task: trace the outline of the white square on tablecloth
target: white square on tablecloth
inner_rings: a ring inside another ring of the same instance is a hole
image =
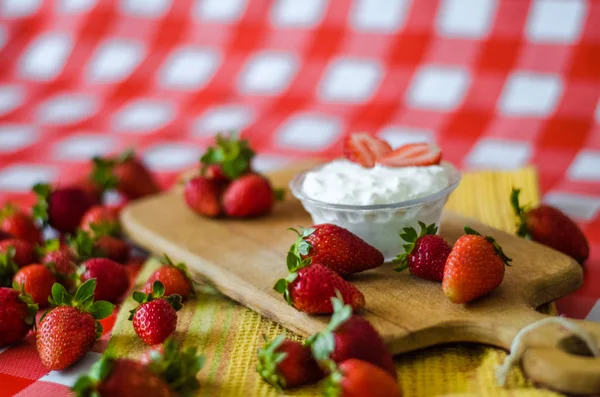
[[[61,140],[54,145],[53,156],[61,160],[82,161],[97,156],[101,156],[107,154],[114,148],[117,137],[103,133],[91,133],[87,132],[79,134],[72,135]]]
[[[210,48],[189,46],[176,49],[172,52],[171,56],[166,60],[159,73],[159,80],[161,85],[166,88],[182,90],[195,90],[200,89],[208,83],[217,69],[220,62],[220,55],[217,50]]]
[[[247,127],[254,119],[254,114],[253,110],[241,105],[225,105],[208,108],[193,124],[193,135],[200,136],[213,135],[219,132],[240,131]]]
[[[411,1],[409,0],[358,0],[353,2],[353,6],[350,16],[350,26],[357,31],[387,33],[392,33],[398,31],[404,26]]]
[[[474,39],[483,37],[487,35],[492,25],[494,12],[496,8],[496,0],[444,0],[438,10],[436,21],[436,30],[442,36],[449,37],[472,38]]]
[[[467,70],[461,67],[453,66],[431,65],[425,65],[418,70],[412,82],[407,94],[407,102],[411,107],[418,108],[447,111],[455,109],[461,104],[470,81],[470,76]]]
[[[395,126],[391,125],[383,128],[379,131],[378,136],[388,142],[393,149],[409,143],[425,142],[434,143],[433,135],[432,131],[423,129],[401,126]]]
[[[113,118],[113,126],[116,131],[125,133],[138,134],[145,134],[153,132],[162,127],[172,120],[175,116],[176,110],[172,103],[163,101],[156,100],[140,99],[129,103],[122,108]]]
[[[13,164],[0,170],[0,191],[28,192],[34,184],[41,182],[52,182],[58,177],[58,170],[54,167],[46,165],[22,164],[16,163],[18,164]]]
[[[530,157],[531,153],[531,148],[529,142],[514,141],[499,139],[481,139],[466,157],[465,162],[468,166],[478,168],[509,169],[517,168],[526,164]]]
[[[39,106],[37,113],[37,118],[40,123],[51,125],[69,125],[83,120],[90,117],[97,111],[98,107],[96,98],[86,94],[61,93],[49,98]]]
[[[96,5],[97,0],[60,0],[59,5],[59,11],[66,14],[71,14],[80,13],[89,10]]]
[[[258,95],[275,95],[286,89],[297,69],[298,65],[298,61],[294,53],[271,51],[263,51],[255,55],[248,61],[240,75],[238,81],[238,87],[239,91],[245,94]]]
[[[315,113],[297,113],[286,120],[277,132],[277,145],[284,148],[290,148],[302,150],[311,150],[324,148],[335,142],[342,130],[342,122],[336,117]]]
[[[526,36],[529,41],[539,43],[573,43],[579,39],[585,19],[587,7],[587,3],[582,0],[536,0],[531,7],[526,25]]]
[[[20,76],[26,79],[37,81],[49,81],[57,77],[63,68],[66,60],[71,51],[73,44],[73,39],[68,33],[60,32],[50,32],[41,34],[34,39],[21,58],[18,67]]]
[[[128,15],[146,18],[152,18],[154,19],[159,18],[166,14],[171,6],[173,0],[120,0],[120,11]]]
[[[328,4],[328,0],[276,0],[271,9],[270,18],[271,24],[277,27],[284,28],[288,27],[301,28],[310,28],[315,26],[320,23]]]
[[[583,221],[590,221],[595,218],[596,214],[600,209],[600,196],[590,196],[564,192],[554,191],[547,193],[543,199],[544,203],[557,207],[571,217]]]
[[[41,4],[41,0],[2,0],[0,3],[0,15],[4,18],[21,18],[31,16],[37,12]]]
[[[318,94],[320,99],[324,102],[360,103],[369,100],[376,90],[380,82],[382,75],[382,67],[380,63],[374,60],[348,57],[340,57],[330,62],[318,86]]]
[[[145,56],[145,48],[143,44],[134,40],[118,39],[110,39],[105,41],[99,46],[87,67],[87,76],[90,81],[106,83],[113,82],[118,82],[128,77]]]
[[[10,84],[0,85],[0,115],[3,115],[15,109],[23,103],[25,96],[25,91],[22,86],[18,85]]]
[[[154,145],[146,150],[143,155],[144,163],[148,165],[151,170],[158,171],[176,171],[192,165],[198,162],[202,151],[201,149],[188,143],[169,142]]]
[[[551,114],[554,110],[559,100],[563,87],[562,81],[559,75],[518,71],[512,73],[508,78],[498,102],[499,111],[503,114],[509,116],[533,116],[542,117]]]
[[[72,366],[62,371],[52,371],[40,378],[40,381],[50,382],[64,385],[69,387],[73,386],[80,376],[88,373],[92,365],[102,357],[102,354],[90,351],[86,353],[83,358]]]
[[[228,23],[237,21],[243,14],[247,5],[247,0],[196,0],[193,13],[196,20],[202,21]]]
[[[590,150],[581,150],[578,154],[575,159],[571,164],[568,170],[568,177],[572,180],[579,180],[593,182],[600,182],[600,151]]]
[[[0,126],[0,153],[12,152],[23,148],[37,141],[38,137],[38,133],[32,126],[19,124],[3,123]]]
[[[290,157],[286,157],[268,154],[258,154],[252,161],[252,168],[258,172],[264,173],[277,170],[282,169],[293,161]]]

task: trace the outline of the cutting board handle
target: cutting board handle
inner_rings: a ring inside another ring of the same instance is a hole
[[[525,348],[521,362],[523,370],[532,381],[569,394],[592,394],[596,395],[600,393],[600,356],[594,357],[583,341],[574,335],[572,331],[558,323],[549,323],[534,329],[523,336],[523,344]],[[568,321],[580,327],[589,333],[597,351],[600,347],[600,323],[568,319]]]

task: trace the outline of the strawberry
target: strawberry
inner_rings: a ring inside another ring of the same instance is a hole
[[[171,335],[163,343],[152,348],[141,359],[142,363],[146,363],[155,372],[159,374],[173,387],[174,391],[184,396],[190,396],[195,394],[194,391],[200,387],[199,383],[196,376],[203,366],[205,359],[203,355],[197,353],[197,348],[191,346],[184,349],[180,348],[176,339]]]
[[[398,265],[393,269],[400,272],[408,268],[413,275],[425,279],[433,281],[442,281],[446,260],[452,248],[442,237],[436,234],[438,229],[434,223],[428,226],[419,221],[420,231],[419,235],[413,227],[405,227],[400,237],[408,244],[403,245],[405,252],[397,256],[395,261]]]
[[[94,167],[91,177],[94,182],[104,190],[115,189],[123,194],[129,199],[135,199],[160,192],[158,186],[151,173],[141,161],[135,157],[134,151],[126,151],[120,155],[112,158],[93,157]]]
[[[181,301],[181,296],[175,295],[164,297],[164,287],[160,281],[155,281],[153,285],[153,291],[148,294],[138,291],[134,292],[133,299],[141,305],[130,311],[130,315],[129,320],[133,322],[133,326],[135,331],[144,342],[149,345],[154,345],[162,342],[175,331],[177,322],[177,316],[176,311],[182,308]]]
[[[571,257],[582,265],[589,257],[589,244],[584,234],[574,221],[557,208],[547,205],[541,205],[536,208],[520,207],[519,200],[520,189],[513,189],[511,195],[511,202],[518,221],[517,235],[527,238],[552,248],[565,254]]]
[[[353,133],[344,140],[344,147],[343,151],[346,158],[351,161],[360,164],[364,167],[371,168],[375,165],[376,160],[386,155],[393,150],[387,142],[378,138],[365,133]]]
[[[44,224],[48,224],[61,233],[71,233],[75,231],[85,213],[93,204],[86,192],[79,188],[73,187],[56,188],[52,189],[49,184],[37,184],[32,187],[38,198],[38,202],[33,208],[34,217]]]
[[[93,206],[83,216],[80,223],[79,228],[92,234],[97,233],[101,235],[119,236],[121,229],[118,212],[117,208],[106,206]]]
[[[319,263],[330,268],[343,277],[377,267],[383,264],[384,258],[381,252],[348,230],[333,224],[320,224],[307,229],[301,228],[300,232],[292,228],[288,229],[294,232],[299,236],[290,251],[296,256],[300,255],[302,259],[310,258],[313,263]]]
[[[237,179],[242,176],[251,171],[251,161],[256,153],[251,149],[248,141],[243,139],[239,139],[233,134],[227,137],[217,133],[216,140],[216,144],[209,147],[201,158],[202,175],[204,175],[208,178],[213,179],[217,182],[224,182]]]
[[[337,296],[330,300],[334,308],[334,312],[327,327],[317,334],[310,337],[307,342],[311,347],[315,358],[320,362],[325,363],[329,360],[339,363],[352,358],[368,362],[380,368],[396,379],[396,370],[393,358],[380,335],[366,319],[352,313],[352,307],[343,303]]]
[[[262,176],[257,174],[248,174],[237,179],[231,182],[223,194],[223,210],[225,214],[231,217],[253,217],[263,215],[270,212],[274,204],[276,198],[276,194],[268,180]]]
[[[56,282],[56,278],[48,268],[40,264],[31,264],[20,269],[13,277],[13,284],[21,287],[27,294],[31,295],[36,304],[41,308],[48,306],[48,297],[50,296],[53,284]]]
[[[77,188],[85,192],[88,197],[89,201],[94,205],[99,205],[102,201],[103,195],[103,191],[92,179],[90,175],[79,178],[70,185]]]
[[[2,241],[8,239],[14,238],[14,236],[13,235],[2,230],[0,230],[0,241]]]
[[[0,242],[0,254],[8,252],[9,247],[14,247],[14,255],[12,258],[18,267],[22,267],[32,263],[36,262],[36,253],[35,246],[28,241],[16,238],[4,240]]]
[[[61,244],[59,240],[55,239],[47,242],[44,247],[38,250],[39,256],[42,258],[41,263],[49,268],[53,272],[56,277],[57,281],[68,289],[72,288],[77,277],[77,273],[76,256],[69,246]]]
[[[483,236],[469,227],[465,225],[465,235],[460,237],[455,243],[448,257],[446,262],[442,284],[443,291],[454,304],[466,303],[489,293],[500,285],[504,277],[505,267],[512,259],[506,256],[500,247],[491,236]]]
[[[258,351],[258,360],[257,371],[263,379],[274,387],[281,389],[292,388],[317,382],[324,377],[324,374],[316,361],[312,356],[311,348],[297,341],[286,339],[284,334],[282,334],[270,342],[265,338],[266,345]]]
[[[99,235],[98,233],[92,234],[79,229],[73,237],[68,240],[71,247],[80,261],[84,261],[93,258],[101,257],[110,259],[119,263],[123,263],[127,262],[130,256],[131,247],[124,241],[109,235]]]
[[[377,159],[377,162],[383,165],[390,167],[428,166],[440,164],[442,156],[442,153],[440,149],[434,145],[426,143],[412,143],[401,146],[381,158]]]
[[[185,183],[184,192],[184,198],[189,208],[201,215],[211,217],[215,217],[219,215],[221,211],[221,188],[218,183],[211,179],[199,176],[201,177],[194,177]]]
[[[401,397],[402,395],[396,380],[384,371],[370,363],[357,359],[349,359],[340,363],[336,370],[330,374],[325,383],[324,388],[324,395],[328,397]]]
[[[35,317],[38,310],[38,306],[34,302],[32,297],[15,289],[0,287],[0,347],[12,344],[24,338],[27,334],[35,325]]]
[[[35,223],[32,217],[24,212],[19,210],[14,206],[9,204],[0,210],[0,230],[16,238],[28,241],[32,244],[39,244],[42,240],[42,233]]]
[[[187,299],[190,295],[194,294],[194,290],[193,281],[187,269],[187,266],[183,263],[174,264],[170,258],[165,253],[162,266],[158,269],[149,277],[142,290],[146,295],[152,291],[152,287],[155,281],[160,281],[163,285],[165,290],[164,293],[165,296],[176,294],[181,296],[183,300]]]
[[[114,303],[118,301],[129,288],[129,280],[126,272],[123,266],[116,262],[106,258],[95,258],[85,261],[81,266],[83,271],[80,278],[83,283],[91,279],[96,279],[96,286],[94,294],[94,299],[99,300],[105,300]]]
[[[354,309],[361,309],[365,304],[364,295],[353,285],[342,278],[330,268],[317,263],[311,265],[311,258],[302,259],[290,251],[287,257],[287,266],[290,273],[286,278],[278,280],[274,286],[274,290],[282,294],[287,302],[298,310],[311,314],[333,314],[333,307],[330,299],[336,295],[336,291],[340,293],[345,303],[349,303]]]
[[[121,397],[177,397],[178,395],[163,378],[149,367],[139,362],[128,359],[120,359],[103,356],[100,360],[92,366],[89,375],[84,375],[77,380],[72,390],[80,397],[102,396]]]
[[[90,280],[81,285],[73,296],[68,293],[62,285],[55,283],[52,289],[52,296],[49,302],[55,307],[44,314],[39,323],[36,344],[43,365],[51,370],[63,370],[82,358],[102,333],[102,327],[97,320],[105,318],[112,314],[114,307],[111,303],[104,301],[98,301],[94,302],[93,297],[96,284],[96,280]]]

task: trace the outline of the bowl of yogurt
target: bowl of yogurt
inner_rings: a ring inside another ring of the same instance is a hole
[[[411,226],[418,230],[418,220],[428,225],[434,223],[439,226],[443,208],[451,193],[460,183],[461,173],[450,163],[442,162],[438,165],[407,167],[390,167],[378,164],[371,168],[367,168],[346,159],[338,159],[303,172],[295,176],[290,183],[292,194],[301,201],[302,205],[311,216],[314,224],[331,223],[347,229],[381,251],[387,261],[393,260],[397,255],[403,252],[403,241],[399,236],[403,228]]]

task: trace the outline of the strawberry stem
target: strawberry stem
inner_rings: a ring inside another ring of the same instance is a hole
[[[521,206],[519,202],[519,197],[521,190],[513,187],[511,192],[510,199],[511,205],[514,211],[516,218],[516,225],[517,229],[516,234],[521,237],[531,239],[531,236],[529,232],[527,227],[526,220],[527,206]]]

